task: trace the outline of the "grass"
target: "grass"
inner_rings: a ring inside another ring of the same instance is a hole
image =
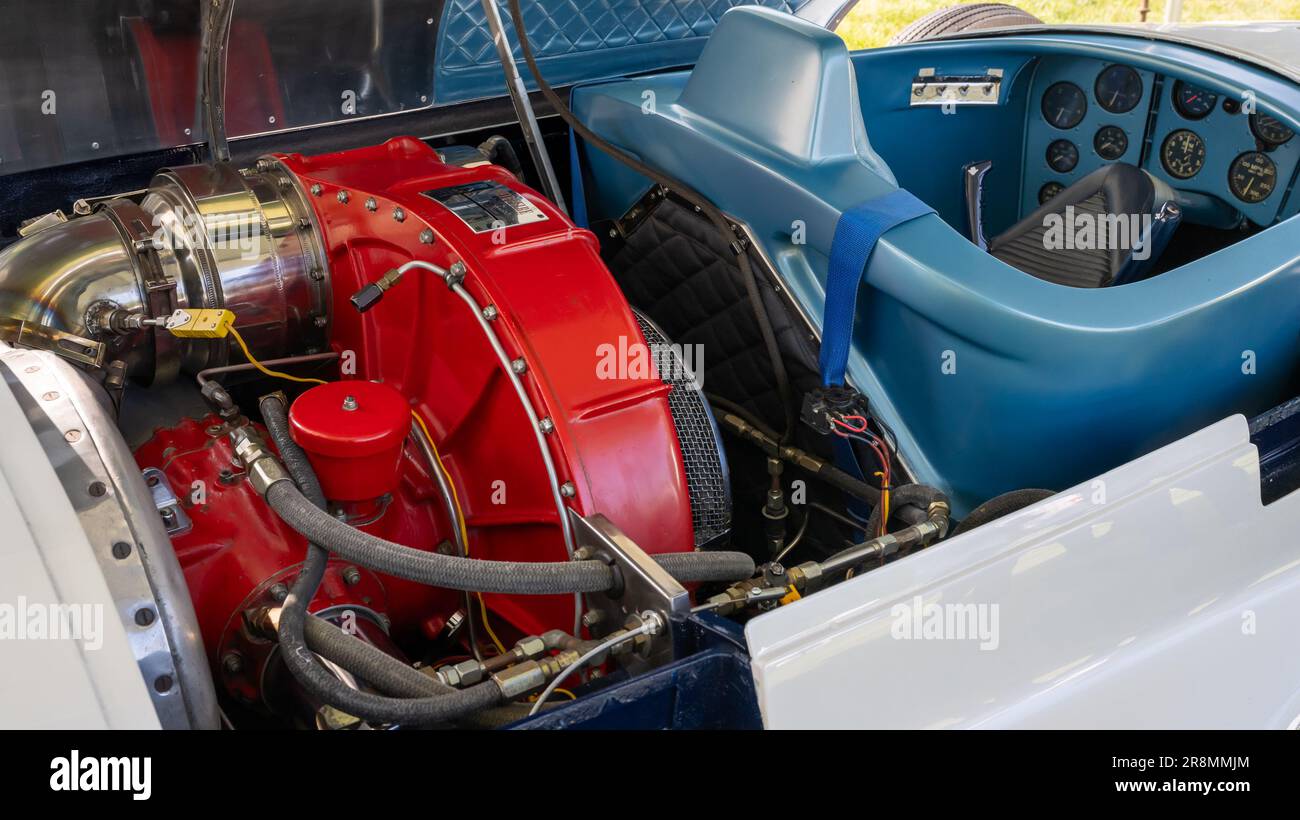
[[[909,23],[926,14],[956,4],[951,0],[861,0],[836,29],[852,50],[885,45],[891,37]],[[1139,23],[1140,0],[1009,0],[1047,23]],[[1188,22],[1259,20],[1300,20],[1300,0],[1184,0],[1182,20]],[[1166,0],[1150,0],[1149,22],[1162,22]]]

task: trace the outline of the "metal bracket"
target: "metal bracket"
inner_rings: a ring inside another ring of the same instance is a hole
[[[910,106],[978,105],[998,105],[1003,69],[997,68],[988,69],[984,75],[936,75],[936,69],[931,68],[921,68],[911,85]]]
[[[41,324],[8,317],[0,317],[0,338],[17,346],[52,352],[72,362],[97,368],[103,365],[107,348],[103,343],[52,328]]]
[[[621,578],[621,588],[605,593],[593,593],[588,596],[589,613],[600,613],[599,617],[592,619],[589,628],[598,638],[625,627],[629,618],[647,610],[655,611],[667,622],[673,619],[687,616],[690,612],[690,598],[686,589],[633,541],[604,516],[598,513],[585,518],[573,510],[569,511],[578,550],[586,549],[593,557],[611,565]],[[641,651],[628,660],[634,669],[658,666],[673,659],[672,641],[669,632],[646,642]]]
[[[164,473],[156,468],[146,468],[141,472],[149,489],[156,508],[169,536],[179,535],[189,531],[192,527],[191,520],[171,488]]]

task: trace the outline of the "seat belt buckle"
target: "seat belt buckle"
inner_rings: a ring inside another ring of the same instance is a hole
[[[854,388],[846,385],[834,385],[813,389],[804,395],[801,411],[801,420],[819,434],[830,435],[834,430],[835,421],[851,416],[868,417],[868,399]]]

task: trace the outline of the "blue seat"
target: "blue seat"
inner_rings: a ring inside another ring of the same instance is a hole
[[[1234,412],[1256,412],[1276,403],[1297,370],[1300,312],[1289,309],[1300,286],[1300,220],[1287,221],[1221,252],[1157,276],[1118,287],[1070,288],[1026,273],[983,251],[937,215],[927,215],[888,231],[875,248],[858,296],[848,377],[897,436],[901,458],[918,480],[948,490],[959,515],[992,496],[1021,487],[1067,487]],[[872,147],[859,104],[859,77],[843,42],[833,33],[769,9],[738,8],[725,13],[694,70],[580,87],[573,94],[574,111],[601,136],[691,185],[750,228],[806,318],[820,331],[828,256],[837,220],[844,210],[896,188],[895,177]],[[593,216],[620,217],[650,184],[595,150],[583,149]]]

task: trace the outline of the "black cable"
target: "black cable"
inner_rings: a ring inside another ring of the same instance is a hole
[[[577,118],[545,79],[536,61],[527,33],[519,0],[509,0],[509,9],[525,60],[543,95],[566,124],[584,140],[662,187],[673,191],[701,211],[714,225],[728,246],[738,250],[736,256],[750,303],[772,366],[785,417],[785,429],[780,440],[784,444],[792,438],[796,419],[789,380],[772,325],[763,302],[746,248],[740,247],[731,223],[713,203],[693,188],[649,166],[598,136]],[[574,168],[571,173],[581,173],[580,168]]]

